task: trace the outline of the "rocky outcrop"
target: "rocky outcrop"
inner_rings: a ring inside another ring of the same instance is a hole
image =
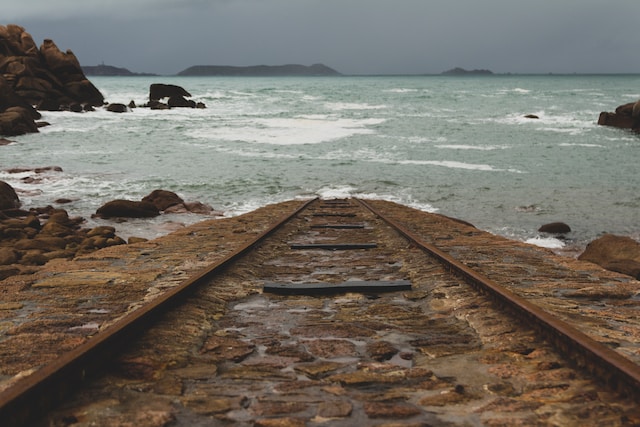
[[[184,200],[175,193],[170,191],[158,189],[153,191],[142,199],[143,202],[148,202],[154,205],[158,210],[163,211],[172,206],[184,204]]]
[[[0,181],[0,211],[19,208],[21,204],[16,192],[10,185],[3,181]]]
[[[144,106],[154,109],[168,109],[176,107],[199,108],[205,108],[204,103],[187,100],[186,97],[192,97],[190,93],[180,86],[168,84],[155,83],[150,85],[149,103]],[[166,98],[168,98],[167,103],[160,102]]]
[[[607,234],[588,244],[584,252],[577,259],[594,263],[608,270],[617,272],[628,275],[640,280],[640,243],[629,237]]]
[[[640,133],[640,99],[639,101],[621,105],[616,108],[615,112],[601,112],[598,121],[598,125],[609,126],[625,129],[629,129]]]
[[[175,85],[167,84],[155,83],[150,85],[150,89],[149,100],[154,101],[160,100],[164,98],[177,97],[191,97],[192,95],[183,88],[179,86]]]
[[[96,211],[96,216],[103,218],[145,218],[158,216],[160,213],[158,209],[151,203],[147,202],[118,199],[106,203]]]
[[[140,201],[120,200],[109,201],[97,210],[95,216],[105,218],[141,218],[158,216],[161,212],[168,213],[184,213],[211,214],[222,215],[222,213],[214,211],[212,207],[200,202],[186,202],[174,192],[159,189],[151,192]]]
[[[68,109],[86,106],[97,106],[103,104],[104,98],[97,88],[86,78],[75,55],[69,50],[62,52],[52,40],[45,40],[38,49],[30,34],[21,27],[16,25],[0,26],[0,74],[3,78],[0,82],[0,113],[7,113],[8,108],[17,107],[25,110],[9,110],[10,115],[0,119],[0,127],[0,135],[17,135],[28,132],[37,132],[37,127],[32,123],[40,117],[33,109],[33,105],[42,110],[55,110]],[[26,125],[25,120],[30,115],[35,117],[27,119],[32,125]]]
[[[561,222],[553,222],[555,223],[550,223],[542,225],[538,230],[539,232],[543,232],[551,234],[565,234],[571,232],[571,228],[565,223]]]
[[[78,255],[89,253],[102,248],[127,243],[115,234],[115,228],[102,226],[90,229],[80,227],[84,220],[80,217],[71,218],[64,209],[56,209],[50,206],[42,208],[19,209],[21,204],[15,191],[9,184],[0,181],[0,281],[12,275],[31,272],[30,267],[42,265],[55,258],[72,258]]]

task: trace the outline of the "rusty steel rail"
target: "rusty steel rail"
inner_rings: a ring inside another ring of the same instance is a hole
[[[5,426],[22,426],[41,416],[56,405],[62,402],[64,398],[77,389],[89,378],[98,375],[106,362],[110,360],[123,348],[157,319],[159,315],[174,307],[200,284],[222,271],[233,262],[245,254],[317,199],[311,199],[301,203],[294,211],[283,216],[258,236],[221,260],[210,265],[198,273],[144,306],[127,315],[89,339],[84,343],[44,366],[0,393],[0,425]]]
[[[585,334],[569,324],[554,316],[460,262],[447,253],[428,243],[398,222],[386,216],[361,199],[355,199],[381,219],[390,225],[411,242],[437,259],[442,265],[480,291],[489,295],[500,304],[508,308],[517,316],[532,325],[563,354],[580,368],[585,369],[616,391],[640,401],[640,366]]]

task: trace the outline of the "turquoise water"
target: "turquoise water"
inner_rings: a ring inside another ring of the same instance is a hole
[[[357,77],[306,78],[156,77],[91,78],[109,102],[145,103],[151,82],[178,84],[208,106],[205,110],[179,109],[156,111],[139,108],[123,115],[101,111],[79,114],[63,112],[42,114],[51,125],[38,134],[13,138],[17,143],[0,147],[0,168],[60,165],[64,172],[43,174],[40,182],[27,184],[21,179],[32,174],[0,174],[0,178],[17,187],[25,206],[43,206],[63,196],[75,200],[64,207],[72,214],[88,217],[104,202],[117,198],[138,199],[157,188],[175,191],[185,199],[202,201],[232,216],[266,204],[298,197],[322,196],[327,197],[355,196],[388,199],[418,208],[464,219],[490,232],[543,245],[561,245],[557,240],[549,240],[536,231],[541,224],[563,220],[574,229],[565,243],[583,245],[605,231],[640,238],[640,176],[637,165],[640,154],[640,136],[622,130],[596,126],[599,113],[640,98],[640,76],[625,76]],[[165,217],[156,221],[193,222],[203,217],[190,215]],[[150,223],[132,221],[129,225],[142,229]],[[525,114],[536,114],[540,119],[526,119]],[[167,232],[159,225],[156,234]]]

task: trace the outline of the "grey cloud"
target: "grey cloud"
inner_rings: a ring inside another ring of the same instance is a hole
[[[562,0],[541,0],[537,2],[506,0],[200,0],[120,0],[79,2],[75,0],[32,0],[22,9],[15,5],[2,9],[7,22],[23,25],[39,43],[44,38],[52,38],[61,49],[72,49],[84,65],[103,62],[135,70],[172,74],[191,65],[202,64],[242,65],[322,62],[348,74],[418,73],[437,73],[455,66],[470,68],[488,68],[498,72],[640,72],[640,57],[636,54],[635,27],[640,11],[640,2],[636,0]]]

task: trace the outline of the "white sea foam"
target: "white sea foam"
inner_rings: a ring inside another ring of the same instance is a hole
[[[558,239],[551,237],[544,237],[536,236],[536,237],[525,240],[526,243],[541,247],[552,249],[560,249],[565,247],[565,243]]]
[[[456,161],[449,161],[419,160],[398,160],[393,162],[394,163],[412,165],[429,165],[440,166],[455,169],[460,169],[484,171],[508,171],[517,173],[521,173],[523,172],[513,169],[504,169],[496,168],[490,165],[484,164],[475,164]]]
[[[427,212],[435,212],[439,210],[428,203],[420,202],[416,201],[410,194],[407,194],[407,189],[403,189],[394,194],[369,192],[365,191],[349,185],[339,185],[335,186],[325,186],[314,192],[319,197],[325,199],[338,199],[354,197],[363,199],[376,200],[386,200],[402,204]]]
[[[386,105],[373,105],[365,103],[358,103],[340,102],[338,103],[335,102],[331,103],[325,103],[326,108],[330,110],[336,111],[351,110],[374,110],[387,108]]]
[[[212,129],[200,129],[187,131],[188,136],[199,138],[281,145],[316,144],[348,137],[360,134],[372,134],[376,131],[368,127],[382,123],[386,119],[349,119],[345,118],[327,119],[322,116],[312,118],[302,116],[289,118],[256,118],[249,120],[240,120]]]
[[[485,146],[479,145],[450,144],[446,144],[444,145],[436,145],[437,148],[447,149],[466,150],[473,150],[488,151],[508,149],[511,147],[507,145],[489,145]]]
[[[574,146],[592,148],[602,148],[606,147],[600,144],[578,143],[560,143],[559,146],[566,147],[570,147]]]
[[[418,89],[408,88],[395,88],[391,89],[385,90],[385,92],[392,93],[411,93],[418,92]]]

